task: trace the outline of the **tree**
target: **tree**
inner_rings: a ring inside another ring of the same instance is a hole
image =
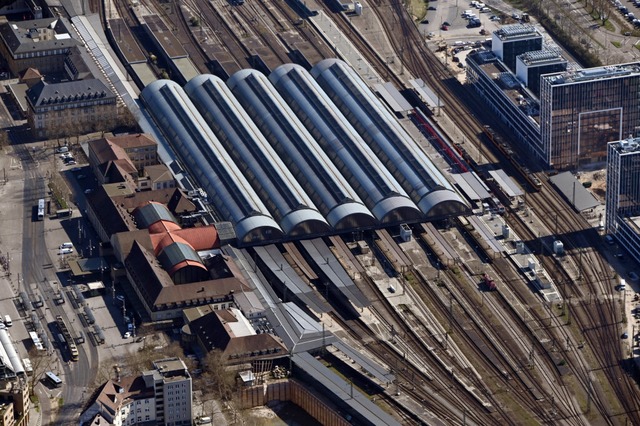
[[[593,0],[593,9],[598,18],[601,22],[603,26],[610,17],[612,8],[609,0]]]
[[[206,389],[214,394],[219,399],[227,401],[231,401],[235,387],[235,374],[227,368],[228,364],[221,351],[217,350],[212,350],[206,356],[203,365],[203,378],[206,385]]]
[[[28,379],[29,391],[29,395],[33,395],[36,384],[43,378],[46,371],[49,371],[49,363],[51,359],[47,354],[47,350],[39,350],[35,347],[31,347],[28,352],[29,359],[31,363],[32,371],[33,369],[32,375]]]

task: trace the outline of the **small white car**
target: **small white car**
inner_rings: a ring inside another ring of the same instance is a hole
[[[131,337],[131,333],[128,331],[124,333],[123,338],[126,339],[127,339]]]

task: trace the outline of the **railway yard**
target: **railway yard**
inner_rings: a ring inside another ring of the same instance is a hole
[[[352,349],[378,362],[387,374],[379,377],[342,371],[359,391],[402,424],[565,424],[640,425],[640,394],[637,381],[638,329],[632,312],[637,282],[618,292],[615,287],[631,265],[614,262],[613,250],[590,219],[574,210],[549,182],[545,174],[506,157],[485,126],[490,125],[500,132],[486,108],[460,82],[457,72],[429,49],[424,33],[399,0],[362,2],[363,14],[338,11],[337,2],[186,0],[182,1],[110,0],[101,9],[108,35],[118,44],[120,58],[132,73],[148,60],[149,73],[186,83],[193,74],[210,73],[225,79],[243,68],[256,68],[267,75],[281,64],[296,63],[308,69],[323,59],[341,57],[370,84],[390,82],[403,93],[410,87],[409,80],[420,78],[438,98],[435,107],[416,97],[409,99],[412,107],[399,121],[447,171],[473,171],[484,178],[492,168],[503,167],[521,186],[525,194],[518,201],[503,199],[504,214],[484,208],[474,210],[472,217],[358,232],[323,239],[368,301],[367,307],[330,298],[319,286],[313,290],[332,307],[327,314],[316,313],[325,327]],[[313,259],[299,255],[294,245],[282,244],[278,249],[304,282],[315,283]],[[324,354],[325,362],[339,364],[341,354]],[[555,240],[563,241],[564,254],[554,251]],[[141,72],[136,78],[144,83],[146,77]],[[630,339],[620,339],[629,330]]]

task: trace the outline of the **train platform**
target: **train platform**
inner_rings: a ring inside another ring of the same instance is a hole
[[[366,60],[349,39],[347,35],[340,30],[331,18],[330,18],[322,11],[316,16],[309,18],[310,22],[321,34],[329,46],[335,50],[336,54],[351,66],[361,77],[367,84],[371,85],[374,83],[382,83],[383,79],[371,65]],[[374,25],[373,19],[370,24]]]

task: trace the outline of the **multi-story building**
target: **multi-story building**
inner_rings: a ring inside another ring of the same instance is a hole
[[[35,68],[44,74],[50,74],[61,73],[65,71],[65,61],[72,48],[83,44],[72,38],[63,20],[57,17],[48,18],[26,21],[17,21],[7,22],[5,18],[4,22],[0,24],[0,53],[7,62],[9,68],[14,75],[18,75],[28,68]]]
[[[546,75],[541,78],[540,97],[540,113],[541,139],[547,163],[560,169],[577,168],[587,164],[605,162],[607,158],[607,143],[629,137],[637,137],[640,124],[640,63],[632,63],[564,72]]]
[[[637,261],[640,261],[640,138],[635,138],[608,143],[607,174],[605,230],[619,241]]]
[[[144,175],[143,170],[147,167],[158,165],[157,142],[147,134],[129,134],[121,136],[104,138],[90,141],[88,145],[88,152],[89,162],[100,184],[119,182],[130,182],[134,184]],[[144,189],[163,189],[155,188],[149,183]],[[162,165],[163,170],[167,171],[166,166]],[[175,187],[167,184],[166,188]]]
[[[169,358],[153,362],[154,369],[142,373],[142,377],[147,388],[152,388],[154,392],[156,421],[156,424],[162,424],[166,426],[188,426],[192,425],[192,382],[186,366],[182,360],[178,358]]]
[[[555,73],[559,72],[566,71],[567,67],[567,61],[558,52],[544,49],[539,51],[532,51],[517,56],[516,61],[516,76],[535,96],[539,96],[540,86],[540,79],[543,74]]]
[[[140,376],[130,377],[125,377],[107,381],[96,395],[95,399],[80,416],[80,424],[104,424],[120,426],[143,425],[187,426],[192,424],[192,389],[191,378],[183,361],[177,358],[170,358],[153,362],[153,370],[143,372]]]
[[[512,72],[516,72],[516,59],[518,55],[528,52],[541,50],[542,46],[543,38],[539,31],[532,25],[520,24],[507,25],[493,32],[492,37],[492,51]]]
[[[522,84],[492,52],[486,51],[477,51],[467,55],[467,83],[476,91],[486,104],[490,108],[495,112],[505,126],[509,127],[513,132],[513,136],[510,140],[514,145],[518,145],[539,158],[543,158],[544,154],[540,141],[540,128],[537,121],[539,110],[538,101],[528,91],[523,88]]]
[[[117,98],[102,81],[95,79],[82,80],[50,84],[42,81],[29,88],[26,93],[27,105],[27,119],[34,136],[38,138],[50,138],[67,136],[108,129],[114,125],[118,116],[118,109]]]

